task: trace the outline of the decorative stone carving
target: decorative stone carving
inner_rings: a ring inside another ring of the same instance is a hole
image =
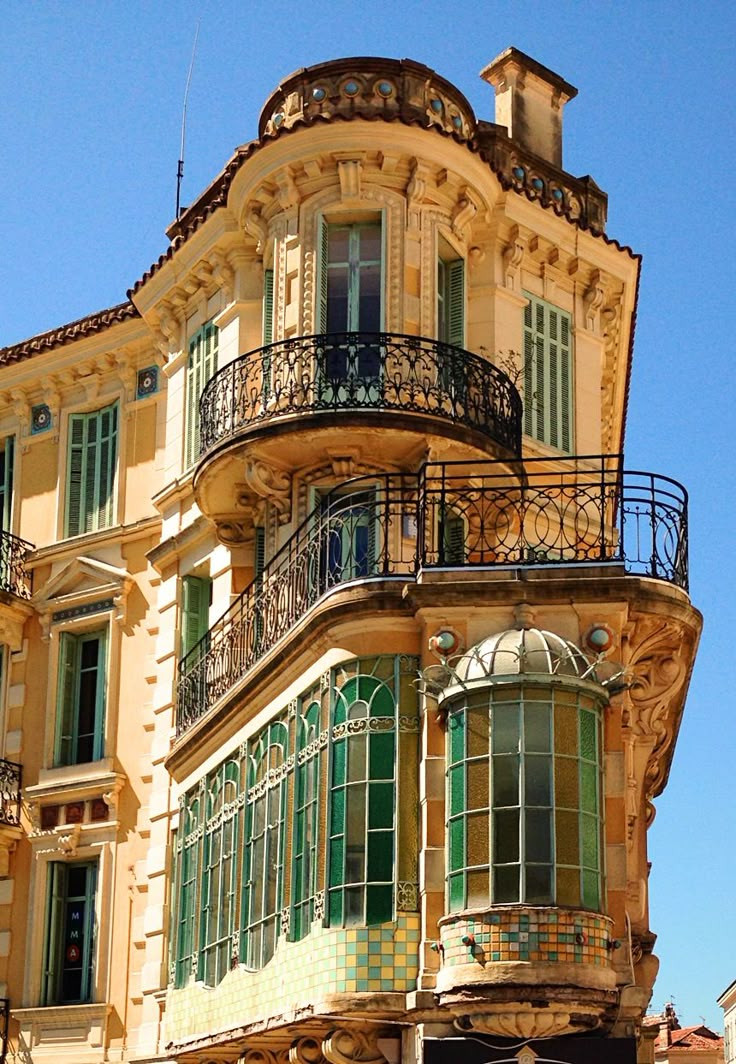
[[[538,1010],[520,1007],[517,1011],[512,1011],[472,1014],[468,1016],[473,1031],[504,1037],[527,1039],[549,1037],[567,1032],[572,1030],[570,1013],[552,1005],[544,1010]]]
[[[475,195],[470,188],[466,186],[461,193],[452,215],[452,227],[457,236],[465,242],[469,234],[470,224],[477,213],[480,205]]]
[[[295,1041],[290,1048],[288,1054],[288,1059],[291,1064],[319,1064],[322,1060],[322,1048],[320,1043],[317,1039],[310,1037],[302,1037]]]
[[[76,856],[81,832],[81,823],[75,823],[69,832],[58,836],[58,849],[66,856],[72,858]]]
[[[372,1064],[385,1064],[385,1058],[376,1045],[378,1032],[372,1031],[368,1032],[357,1029],[339,1028],[322,1041],[322,1052],[327,1061],[331,1064]]]
[[[509,241],[503,253],[504,284],[507,288],[515,289],[518,283],[519,271],[528,242],[528,234],[518,226],[514,226],[511,231]]]
[[[280,207],[284,210],[288,210],[297,207],[300,201],[300,194],[295,180],[293,171],[290,166],[286,166],[274,175],[278,188],[277,196]]]
[[[337,168],[342,200],[359,198],[361,194],[362,160],[354,158],[337,158]]]
[[[253,207],[246,210],[243,224],[246,232],[256,240],[256,250],[258,254],[263,254],[268,238],[268,226],[261,214],[260,208]]]
[[[244,467],[245,477],[245,484],[238,488],[238,507],[250,507],[253,503],[252,495],[255,495],[268,501],[277,513],[279,523],[286,524],[291,518],[291,490],[292,478],[290,473],[261,461],[253,459],[246,459]]]
[[[596,329],[599,321],[599,314],[604,302],[606,292],[604,275],[598,270],[594,270],[591,276],[591,283],[584,293],[583,298],[585,309],[585,319],[586,327],[592,331]]]

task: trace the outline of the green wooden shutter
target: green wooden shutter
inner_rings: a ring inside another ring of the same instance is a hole
[[[93,760],[98,760],[104,755],[104,729],[107,677],[107,629],[95,634],[98,641],[98,651],[96,685],[96,697],[94,727],[93,754]]]
[[[265,528],[256,526],[255,531],[254,560],[254,575],[256,580],[260,580],[262,576],[265,566]]]
[[[3,442],[0,452],[0,518],[2,531],[11,531],[12,511],[12,491],[14,456],[14,436],[8,436]]]
[[[66,512],[66,534],[71,536],[108,527],[113,523],[117,456],[118,411],[115,405],[87,414],[70,414]]]
[[[57,695],[57,717],[54,760],[57,766],[72,764],[75,704],[75,696],[77,684],[78,660],[78,641],[71,633],[61,633],[60,638]]]
[[[447,341],[452,345],[463,348],[465,341],[465,265],[464,260],[460,259],[449,263],[447,271],[447,316],[448,330]]]
[[[324,219],[320,219],[319,231],[318,288],[319,300],[316,317],[316,332],[324,334],[327,330],[328,274],[329,248],[329,241],[328,226]]]
[[[209,612],[211,589],[211,583],[210,579],[187,576],[182,580],[182,606],[181,651],[183,656],[189,653],[193,648],[206,634],[209,628]]]
[[[42,1001],[45,1006],[57,1003],[59,994],[58,977],[61,967],[61,959],[63,947],[63,937],[66,894],[66,876],[67,866],[61,862],[51,862],[49,866],[48,879],[48,892],[46,912],[43,973]]]
[[[199,401],[205,386],[217,369],[218,337],[218,329],[212,322],[208,322],[195,333],[190,340],[186,377],[185,444],[185,468],[189,469],[198,459],[200,448]]]
[[[572,328],[570,315],[558,308],[525,293],[529,301],[524,311],[524,429],[527,434],[562,451],[570,452],[572,448],[573,418],[573,395],[571,338]]]

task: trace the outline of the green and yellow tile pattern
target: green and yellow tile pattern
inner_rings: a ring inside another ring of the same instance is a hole
[[[208,987],[201,983],[192,983],[180,989],[170,989],[167,1000],[166,1023],[166,1042],[176,1042],[200,1034],[221,1031],[307,1006],[326,996],[339,993],[406,992],[415,989],[418,971],[419,913],[401,913],[395,922],[368,928],[331,929],[316,926],[305,939],[292,943],[280,938],[273,958],[262,970],[255,972],[239,967],[229,972],[217,987]]]
[[[518,908],[514,907],[495,912],[462,917],[442,923],[441,932],[444,965],[468,964],[472,959],[483,963],[523,961],[538,962],[578,963],[605,967],[609,966],[611,953],[607,945],[612,936],[612,921],[606,917],[585,912],[551,909]],[[470,935],[474,940],[474,946],[464,943],[462,939]]]

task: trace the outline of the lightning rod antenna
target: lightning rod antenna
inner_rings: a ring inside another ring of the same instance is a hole
[[[184,97],[182,117],[180,152],[177,168],[176,199],[176,206],[175,217],[178,221],[181,211],[180,201],[182,178],[183,180],[186,127],[187,105],[190,85],[196,53],[200,24],[198,19],[196,27],[192,54],[186,82]]]

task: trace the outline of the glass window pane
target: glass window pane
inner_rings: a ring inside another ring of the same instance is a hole
[[[526,880],[525,901],[532,904],[548,903],[553,900],[552,889],[552,870],[550,865],[526,865]]]
[[[364,785],[356,785],[348,788],[346,794],[346,843],[348,847],[365,846],[366,819],[366,797]]]
[[[526,704],[524,710],[524,734],[525,748],[527,752],[548,752],[550,748],[550,737],[551,707],[546,704]]]
[[[589,870],[583,870],[583,899],[582,904],[587,908],[596,909],[600,909],[600,881],[597,873]]]
[[[333,926],[339,926],[343,921],[343,894],[342,890],[334,890],[329,893],[328,911],[329,923]]]
[[[577,812],[562,810],[558,810],[556,814],[556,838],[557,860],[559,864],[568,865],[579,865],[579,829]]]
[[[333,754],[333,786],[337,787],[341,785],[345,782],[346,743],[346,742],[347,741],[343,740],[334,743],[332,748]]]
[[[490,904],[490,881],[488,871],[472,871],[467,873],[467,907],[480,907]]]
[[[598,774],[596,764],[583,762],[581,768],[582,799],[581,806],[584,811],[595,814],[598,810],[597,778]]]
[[[367,734],[357,734],[350,737],[347,741],[347,778],[348,782],[362,781],[366,779],[366,754]]]
[[[519,864],[494,868],[494,875],[493,903],[498,904],[520,901],[520,886],[519,882],[520,870]]]
[[[461,817],[450,822],[450,865],[452,870],[462,869],[465,865],[464,832],[464,821]]]
[[[369,226],[361,227],[359,231],[360,237],[360,259],[363,261],[380,261],[382,252],[381,245],[381,225],[371,225]]]
[[[330,851],[330,865],[329,880],[331,885],[343,884],[343,865],[344,843],[342,838],[336,838],[331,840]]]
[[[367,880],[375,882],[393,881],[393,833],[389,831],[369,832],[368,839],[368,849]]]
[[[592,761],[596,761],[596,717],[594,713],[585,711],[581,711],[580,716],[580,731],[581,753],[582,757]]]
[[[537,755],[524,758],[525,784],[525,804],[532,806],[551,806],[551,766],[552,758],[548,756]]]
[[[534,809],[525,811],[525,844],[526,860],[534,862],[548,862],[552,860],[552,822],[551,811]]]
[[[449,893],[450,907],[454,910],[465,907],[464,875],[460,874],[451,875],[449,879]]]
[[[559,808],[577,809],[579,805],[578,782],[578,763],[574,758],[555,757],[555,805]]]
[[[580,889],[580,872],[576,869],[557,868],[557,894],[556,901],[558,905],[564,905],[577,906],[581,904]]]
[[[370,780],[393,779],[394,771],[394,733],[389,733],[370,734]]]
[[[555,752],[571,755],[578,755],[578,730],[577,711],[574,706],[556,704],[554,720],[555,732]],[[566,692],[557,692],[555,699],[557,704],[562,701],[562,696]]]
[[[393,788],[392,783],[371,783],[369,790],[369,828],[393,828],[394,805]]]
[[[599,860],[598,853],[598,822],[596,817],[585,815],[582,816],[582,831],[583,849],[582,864],[589,868],[597,869]]]
[[[495,705],[492,712],[491,729],[494,753],[518,752],[519,748],[519,705]]]
[[[493,807],[515,806],[519,804],[519,756],[507,755],[493,757]]]
[[[393,887],[389,885],[376,886],[370,884],[366,889],[366,923],[370,925],[390,921],[393,916]]]
[[[328,254],[330,264],[341,262],[347,264],[349,255],[349,241],[350,229],[346,227],[342,227],[331,225],[328,228]]]
[[[504,810],[494,813],[494,864],[500,864],[514,862],[519,860],[519,810]]]
[[[489,819],[487,813],[469,815],[466,819],[467,841],[467,866],[485,865],[489,864]]]
[[[468,792],[467,803],[467,809],[487,809],[489,805],[489,765],[486,759],[467,762],[467,788]]]
[[[464,714],[460,713],[456,713],[451,715],[449,719],[450,743],[450,762],[453,764],[463,759],[464,755]]]
[[[463,812],[465,808],[465,802],[464,797],[465,793],[464,766],[461,764],[450,770],[450,815],[454,815]]]
[[[467,713],[466,719],[467,745],[467,757],[487,756],[489,747],[489,727],[487,710],[484,708]]]

